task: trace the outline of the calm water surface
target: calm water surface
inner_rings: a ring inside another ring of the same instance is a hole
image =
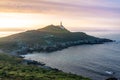
[[[65,72],[71,72],[76,74],[81,75],[92,78],[94,80],[103,80],[108,77],[110,76],[104,72],[106,71],[110,71],[115,72],[115,76],[119,78],[120,74],[120,33],[108,33],[90,32],[86,32],[89,34],[100,37],[104,37],[109,38],[115,40],[116,40],[116,42],[110,43],[101,44],[93,45],[83,45],[72,47],[70,47],[61,51],[58,51],[50,53],[37,53],[24,55],[26,59],[30,59],[43,62],[46,63],[47,66],[50,66],[54,68],[57,68],[64,71]]]

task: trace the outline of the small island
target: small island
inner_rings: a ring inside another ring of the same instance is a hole
[[[51,52],[64,49],[72,46],[87,44],[101,44],[107,42],[112,42],[112,40],[103,38],[99,38],[92,36],[85,34],[87,33],[81,32],[71,32],[65,28],[62,24],[62,23],[61,21],[60,25],[49,25],[41,29],[33,30],[28,31],[16,34],[2,38],[0,38],[0,49],[7,52],[20,54],[25,54],[35,52]]]

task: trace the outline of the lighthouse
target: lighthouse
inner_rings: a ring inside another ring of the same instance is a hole
[[[62,20],[60,23],[60,28],[65,29],[63,25],[62,24]]]

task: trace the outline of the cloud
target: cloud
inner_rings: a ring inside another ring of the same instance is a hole
[[[98,29],[105,29],[105,26],[107,30],[110,26],[110,29],[114,29],[115,26],[115,29],[119,29],[120,24],[120,0],[68,0],[70,1],[66,0],[0,0],[0,12],[7,12],[26,13],[24,14],[31,13],[35,13],[47,15],[56,15],[56,17],[51,19],[55,20],[58,19],[63,18],[66,23],[69,26],[73,25],[74,26],[73,24],[69,24],[73,22],[77,23],[74,25],[76,26],[81,25],[79,26],[83,26],[87,27],[85,29],[93,27],[92,29],[97,26],[98,26]],[[45,22],[47,19],[46,17],[46,19]],[[70,23],[68,23],[69,21]],[[41,20],[42,22],[42,19]]]
[[[75,15],[82,16],[80,15],[91,16],[99,16],[106,17],[104,16],[109,17],[116,17],[120,16],[120,6],[118,4],[118,0],[113,0],[115,1],[111,0],[84,0],[86,1],[80,0],[72,0],[68,1],[54,0],[50,1],[52,0],[11,0],[13,1],[9,0],[4,0],[0,1],[0,9],[1,11],[16,12],[27,12],[36,13],[53,14],[64,14],[62,15],[67,14],[67,16],[70,12],[72,14],[70,15]]]

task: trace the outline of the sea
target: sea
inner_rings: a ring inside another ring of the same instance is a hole
[[[76,74],[78,75],[82,75],[82,76],[90,78],[94,80],[105,80],[105,79],[113,76],[117,78],[120,78],[120,32],[110,32],[107,31],[103,32],[86,32],[87,34],[92,35],[98,37],[111,39],[116,41],[114,42],[106,43],[102,44],[86,45],[82,45],[70,47],[62,50],[61,51],[57,51],[49,53],[47,53],[39,52],[41,53],[35,52],[33,54],[29,53],[25,55],[25,59],[35,60],[40,62],[44,62],[47,66],[49,66],[53,68],[56,68],[65,72],[70,73]]]

